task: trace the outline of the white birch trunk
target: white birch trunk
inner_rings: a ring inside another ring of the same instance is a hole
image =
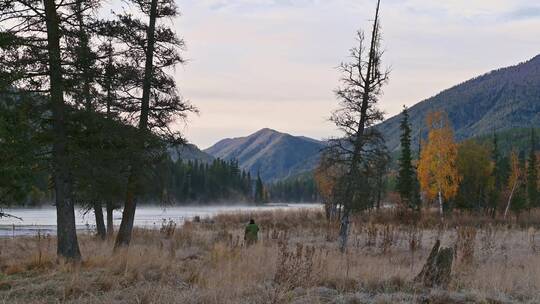
[[[505,207],[504,218],[506,219],[511,204],[511,200],[512,200],[515,189],[516,188],[518,183],[517,180],[516,181],[513,186],[508,200],[506,208]]]
[[[443,206],[442,194],[440,190],[438,193],[439,209],[441,218],[443,218],[443,211],[444,213]]]

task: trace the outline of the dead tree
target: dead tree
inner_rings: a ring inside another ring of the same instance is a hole
[[[373,163],[385,150],[384,140],[378,131],[371,127],[383,120],[383,114],[377,107],[378,100],[382,92],[382,86],[387,82],[389,71],[380,69],[383,52],[380,45],[381,39],[379,14],[380,0],[378,0],[372,29],[368,47],[366,44],[366,39],[364,33],[360,31],[357,34],[358,45],[350,50],[351,62],[343,63],[339,67],[343,75],[341,79],[342,86],[335,91],[341,107],[333,113],[331,119],[344,134],[342,138],[331,140],[328,154],[335,163],[347,168],[340,181],[338,200],[343,207],[340,222],[340,248],[343,253],[346,249],[351,211],[364,210],[373,206],[373,191],[375,186],[368,182],[371,178]]]

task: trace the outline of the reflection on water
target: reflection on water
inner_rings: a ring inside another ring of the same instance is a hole
[[[243,212],[247,212],[282,209],[285,210],[292,210],[306,208],[321,208],[321,205],[315,204],[297,204],[283,205],[254,206],[193,206],[171,207],[163,207],[141,206],[137,208],[134,225],[138,227],[149,228],[160,228],[163,220],[171,220],[180,224],[187,220],[199,215],[202,218],[213,216],[220,213]],[[56,233],[56,210],[53,208],[43,208],[39,209],[4,209],[5,212],[13,215],[22,218],[22,221],[14,218],[0,218],[0,237],[6,237],[26,235],[37,235],[39,231],[43,235]],[[81,211],[76,211],[76,224],[78,230],[83,232],[93,231],[95,228],[95,220],[92,212],[85,213]],[[115,211],[114,216],[114,224],[119,226],[122,215],[121,211]]]

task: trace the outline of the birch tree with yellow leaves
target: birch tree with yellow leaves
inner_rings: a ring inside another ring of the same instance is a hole
[[[440,215],[443,216],[443,200],[447,201],[453,198],[457,194],[460,178],[456,164],[458,152],[458,146],[455,141],[453,131],[448,120],[446,113],[438,111],[429,113],[426,118],[426,123],[429,130],[428,138],[427,142],[423,145],[418,166],[418,176],[421,188],[428,200],[438,199]]]

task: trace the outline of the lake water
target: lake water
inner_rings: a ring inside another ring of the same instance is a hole
[[[191,219],[196,216],[203,218],[210,217],[221,213],[244,212],[252,212],[270,210],[294,210],[308,208],[321,208],[320,204],[290,204],[286,205],[246,206],[234,205],[236,206],[188,206],[170,207],[148,206],[139,206],[137,209],[134,225],[138,227],[149,228],[160,228],[163,220],[171,220],[179,224],[183,223],[187,219]],[[3,209],[4,212],[22,218],[22,221],[14,218],[0,218],[0,238],[18,236],[31,236],[40,233],[43,235],[56,233],[56,210],[52,207],[48,208],[30,209]],[[77,229],[82,232],[90,232],[95,230],[95,221],[93,212],[85,213],[76,209],[76,221]],[[120,210],[114,212],[114,221],[115,225],[120,225],[122,214]]]

